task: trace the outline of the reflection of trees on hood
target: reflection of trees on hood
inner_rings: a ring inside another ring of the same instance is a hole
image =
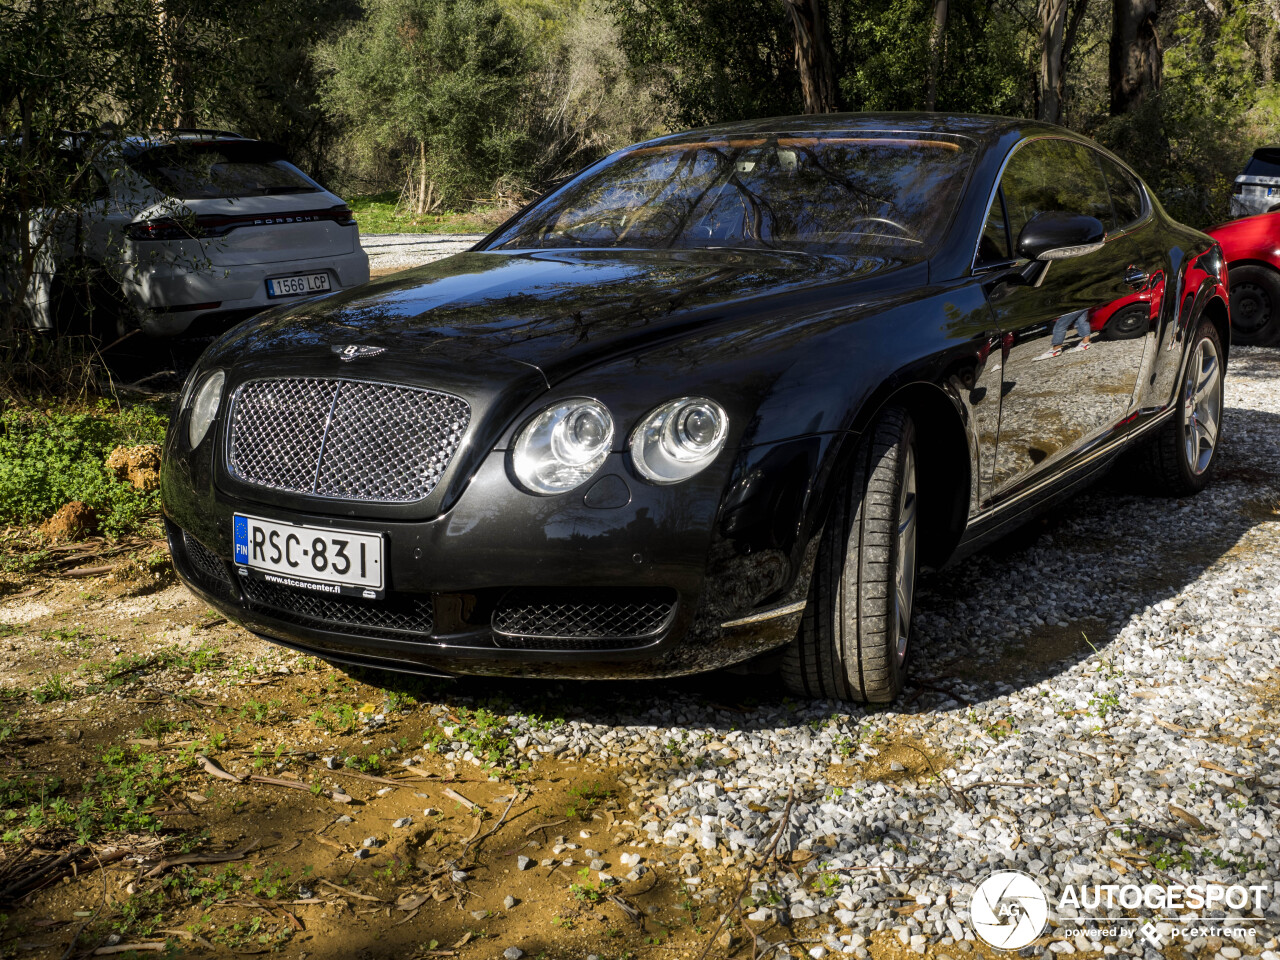
[[[599,253],[508,256],[484,253],[461,254],[397,278],[271,317],[267,322],[249,324],[223,348],[229,351],[290,351],[309,346],[324,347],[352,336],[394,339],[403,349],[448,338],[456,347],[467,341],[479,352],[492,353],[536,341],[545,341],[541,350],[554,351],[647,328],[717,304],[785,294],[803,284],[834,280],[869,271],[877,263],[807,255],[762,255],[699,252],[666,254],[628,251],[624,254]],[[462,278],[463,284],[455,287],[450,281]]]

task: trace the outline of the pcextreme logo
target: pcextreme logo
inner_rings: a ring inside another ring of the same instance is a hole
[[[1018,871],[1008,870],[992,874],[976,887],[970,906],[970,920],[975,933],[983,941],[993,947],[1005,950],[1018,950],[1028,945],[1041,934],[1048,918],[1048,898],[1037,881],[1030,876]]]

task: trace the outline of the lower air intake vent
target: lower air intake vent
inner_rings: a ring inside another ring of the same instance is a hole
[[[365,602],[347,598],[308,592],[250,578],[242,578],[241,586],[251,607],[305,627],[377,638],[410,640],[431,634],[434,624],[433,604],[429,596],[391,597],[386,600]]]
[[[563,650],[604,650],[642,646],[654,641],[669,624],[676,606],[676,593],[669,589],[558,589],[520,588],[505,593],[494,613],[492,623],[498,645],[505,648]]]
[[[228,600],[234,598],[234,587],[226,563],[192,536],[183,532],[183,544],[190,564],[200,585],[216,596]]]

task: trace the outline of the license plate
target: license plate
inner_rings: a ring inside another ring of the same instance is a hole
[[[268,297],[294,296],[329,291],[331,287],[329,275],[324,272],[309,274],[303,274],[281,277],[269,278],[266,281]]]
[[[233,519],[234,560],[243,575],[251,574],[276,584],[323,593],[378,598],[384,585],[382,536],[346,530],[278,522],[250,516],[236,514]]]

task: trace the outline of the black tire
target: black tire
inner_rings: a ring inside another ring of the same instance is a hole
[[[787,690],[800,696],[880,703],[892,702],[904,687],[910,651],[910,619],[917,565],[915,543],[917,504],[915,477],[915,427],[909,414],[901,407],[889,407],[858,442],[849,482],[834,506],[819,547],[807,605],[798,636],[785,648],[781,670]],[[905,612],[898,600],[900,559],[903,571],[909,567]],[[900,528],[910,518],[910,544],[904,548]]]
[[[1268,267],[1256,265],[1245,265],[1229,269],[1232,339],[1236,344],[1266,346],[1275,345],[1280,339],[1280,272]]]
[[[1150,328],[1150,306],[1145,303],[1137,303],[1121,309],[1107,321],[1103,329],[1103,338],[1110,341],[1127,340],[1145,336]]]
[[[1222,435],[1223,405],[1224,357],[1219,336],[1213,324],[1206,320],[1200,323],[1189,347],[1187,365],[1179,382],[1175,412],[1135,454],[1136,465],[1147,481],[1144,488],[1159,495],[1186,496],[1199,492],[1209,483],[1216,468]],[[1203,378],[1203,343],[1208,343],[1217,361],[1212,388],[1216,395],[1217,416],[1209,449],[1205,451],[1202,438],[1196,445],[1198,461],[1194,467],[1191,461],[1191,444],[1188,440],[1188,413],[1189,387],[1197,387]]]

